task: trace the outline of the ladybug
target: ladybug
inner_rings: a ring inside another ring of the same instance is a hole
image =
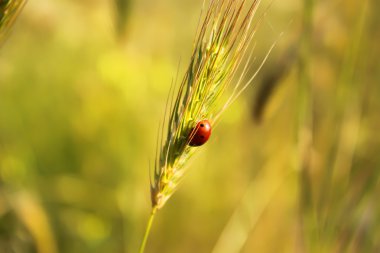
[[[197,147],[195,146],[200,146],[207,142],[211,134],[211,125],[209,121],[207,120],[202,120],[197,123],[196,127],[194,127],[190,133],[189,138],[190,138],[189,145],[190,146]]]

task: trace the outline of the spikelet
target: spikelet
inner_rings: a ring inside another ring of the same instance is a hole
[[[247,5],[246,0],[211,0],[204,18],[203,23],[199,26],[190,63],[183,79],[178,89],[178,94],[174,100],[169,98],[168,101],[165,128],[167,132],[165,136],[164,126],[161,130],[161,140],[158,140],[154,173],[151,179],[151,194],[152,206],[154,211],[161,208],[175,191],[182,179],[186,170],[186,166],[189,159],[199,147],[192,147],[188,144],[191,139],[190,134],[199,121],[206,119],[213,125],[222,113],[251,82],[254,76],[247,82],[243,84],[241,83],[247,73],[247,67],[251,61],[251,55],[247,58],[247,50],[255,33],[258,24],[254,25],[253,18],[261,0],[251,0]],[[221,96],[230,85],[231,94],[227,96]]]
[[[25,3],[25,0],[0,0],[0,46],[5,39],[8,32],[10,28],[13,24],[18,15]]]

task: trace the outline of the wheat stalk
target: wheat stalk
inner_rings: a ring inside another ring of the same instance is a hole
[[[145,245],[154,216],[157,210],[162,208],[178,187],[187,169],[186,166],[190,158],[199,147],[194,147],[188,143],[192,140],[198,121],[207,120],[214,126],[221,114],[241,93],[252,81],[262,66],[274,45],[270,49],[258,69],[249,80],[243,83],[248,72],[248,65],[253,62],[252,53],[246,54],[255,34],[258,22],[254,23],[253,19],[261,0],[253,0],[249,3],[245,0],[210,0],[209,6],[199,27],[195,38],[193,51],[188,68],[178,88],[178,93],[174,99],[174,89],[171,88],[164,118],[164,122],[159,132],[154,170],[151,180],[151,192],[152,210],[140,251],[144,251]],[[223,95],[228,87],[233,90],[227,97]]]
[[[0,46],[5,39],[8,32],[10,28],[13,24],[18,15],[25,3],[25,0],[0,0]]]

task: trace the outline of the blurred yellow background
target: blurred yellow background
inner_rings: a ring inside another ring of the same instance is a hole
[[[379,116],[380,102],[380,24],[377,12],[380,8],[379,1],[300,1],[263,1],[257,15],[261,22],[255,41],[257,61],[264,58],[273,42],[279,41],[255,82],[224,114],[207,145],[203,146],[191,163],[189,172],[180,188],[157,215],[148,242],[146,252],[184,253],[197,252],[229,253],[242,252],[380,252],[380,120]],[[137,252],[150,211],[149,168],[154,160],[157,130],[162,120],[170,85],[178,70],[181,79],[188,62],[203,0],[98,0],[88,1],[60,0],[52,1],[34,0],[27,3],[0,49],[0,253],[87,253]]]

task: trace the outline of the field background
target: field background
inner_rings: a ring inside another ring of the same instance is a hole
[[[180,188],[157,215],[145,252],[175,253],[292,252],[380,252],[380,32],[379,1],[329,0],[284,1],[263,1],[257,17],[261,22],[255,41],[257,61],[263,59],[273,42],[278,42],[255,82],[224,114],[220,123],[213,131],[211,139],[193,159],[187,176]],[[29,0],[0,49],[0,253],[112,253],[137,252],[150,211],[149,186],[149,161],[153,161],[158,126],[162,119],[171,81],[178,71],[180,79],[187,65],[202,4],[202,0],[82,0]]]

